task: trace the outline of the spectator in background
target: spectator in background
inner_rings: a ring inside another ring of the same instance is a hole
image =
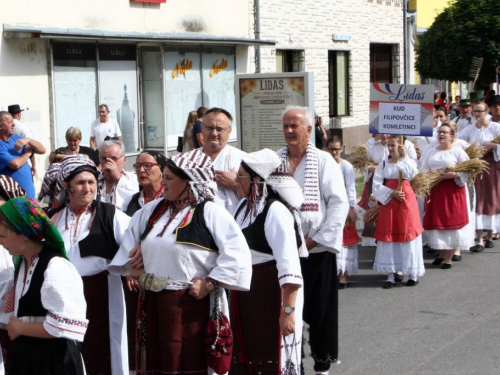
[[[60,147],[55,150],[51,151],[49,155],[49,160],[50,164],[59,163],[61,163],[65,156],[72,155],[72,153],[70,149],[66,147]]]
[[[447,104],[446,106],[447,93],[445,92],[441,92],[439,96],[439,98],[436,102],[436,104],[442,107],[446,108]]]
[[[190,151],[195,148],[194,147],[193,132],[194,125],[198,119],[197,116],[197,112],[195,111],[190,111],[189,113],[184,131],[183,140],[183,145],[182,152],[186,152]]]
[[[322,119],[320,116],[316,114],[315,117],[315,146],[319,149],[323,149],[325,145],[324,143],[327,139],[328,138],[325,130],[323,127],[322,123]]]
[[[194,125],[192,133],[193,143],[194,148],[199,148],[203,146],[204,146],[204,141],[201,126],[203,118],[204,115],[207,110],[207,108],[202,106],[197,109],[197,120]]]
[[[14,134],[19,135],[24,138],[33,138],[32,132],[30,128],[26,125],[24,125],[21,121],[22,114],[20,113],[25,110],[23,108],[22,110],[18,104],[8,105],[8,112],[12,115],[15,126],[14,130]],[[30,158],[31,167],[32,175],[34,176],[36,172],[36,159],[34,154]]]
[[[75,127],[70,127],[66,132],[66,136],[67,147],[71,152],[71,154],[82,154],[86,155],[93,161],[95,165],[99,167],[100,162],[98,154],[92,148],[80,145],[82,138],[82,134],[79,128]]]
[[[39,142],[29,138],[24,138],[14,134],[14,124],[12,116],[7,111],[0,111],[0,174],[12,177],[26,192],[26,196],[33,199],[35,198],[35,189],[31,170],[27,162],[28,158],[35,153],[43,155],[46,151],[45,147]]]
[[[119,124],[113,119],[109,118],[109,107],[105,104],[101,104],[98,108],[99,118],[93,121],[91,125],[90,148],[100,150],[101,147],[106,137],[109,137],[118,140],[122,141],[122,135]]]
[[[126,172],[124,168],[127,157],[125,155],[125,147],[122,141],[115,140],[103,141],[99,154],[102,173],[99,178],[98,183],[101,194],[101,201],[113,204],[117,207],[121,208],[125,200],[130,196],[138,192],[138,184],[136,175],[134,173]]]

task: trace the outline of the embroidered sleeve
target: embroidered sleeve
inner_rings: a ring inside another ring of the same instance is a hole
[[[373,184],[372,189],[372,194],[376,197],[377,201],[384,205],[390,202],[392,198],[392,194],[393,190],[383,185],[384,177],[384,165],[382,162],[377,168],[374,174]],[[387,165],[387,160],[386,163]]]
[[[299,254],[296,241],[293,216],[285,206],[279,202],[274,202],[269,208],[265,223],[264,229],[266,238],[273,252],[278,272],[278,280],[281,287],[285,284],[294,284],[303,285]]]
[[[218,281],[227,285],[229,289],[249,291],[252,272],[252,264],[250,250],[243,234],[233,218],[228,211],[212,202],[207,202],[205,206],[204,216],[207,227],[219,249],[216,265],[210,272],[208,276]]]
[[[82,342],[89,322],[86,318],[86,302],[84,297],[82,280],[75,267],[68,261],[59,257],[55,257],[50,262],[44,274],[45,279],[41,289],[42,304],[47,311],[46,319],[44,323],[44,328],[48,333],[57,338],[64,338],[77,341]]]
[[[402,172],[403,179],[409,180],[416,176],[418,172],[417,165],[416,167],[416,162],[413,160],[408,156],[405,157],[401,159],[399,159],[396,165],[397,169]]]

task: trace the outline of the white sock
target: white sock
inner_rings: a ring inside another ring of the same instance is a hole
[[[394,273],[390,272],[392,273],[388,273],[388,280],[386,281],[393,283],[395,283],[395,278]]]

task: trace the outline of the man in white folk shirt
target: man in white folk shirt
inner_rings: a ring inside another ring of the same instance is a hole
[[[285,109],[282,116],[283,130],[287,146],[277,152],[280,157],[289,163],[291,173],[303,190],[305,200],[299,211],[304,236],[309,254],[309,258],[301,258],[301,265],[304,282],[304,306],[303,319],[310,327],[310,345],[316,374],[328,374],[331,363],[337,362],[338,354],[338,296],[336,270],[337,270],[335,253],[339,252],[342,246],[343,229],[349,208],[343,177],[340,167],[328,153],[317,149],[309,139],[312,130],[314,114],[308,107],[296,107],[290,106]]]
[[[98,183],[101,193],[101,201],[113,204],[120,209],[124,201],[130,196],[139,191],[137,177],[135,173],[126,172],[124,168],[127,157],[125,155],[125,147],[123,142],[115,140],[108,140],[103,143],[99,152],[99,156],[102,173],[99,179]]]
[[[243,157],[246,153],[238,149],[227,144],[232,130],[232,117],[230,113],[224,109],[215,107],[208,110],[204,113],[201,127],[204,143],[201,149],[203,153],[207,154],[212,160],[216,175],[216,179],[218,190],[215,202],[224,207],[233,215],[240,200],[237,195],[236,173]]]

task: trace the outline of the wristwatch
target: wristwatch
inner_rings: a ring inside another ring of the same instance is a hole
[[[215,284],[216,282],[210,279],[205,279],[205,286],[207,291],[212,292],[215,288]]]
[[[295,311],[295,307],[289,306],[282,306],[282,310],[287,314],[290,314]]]

